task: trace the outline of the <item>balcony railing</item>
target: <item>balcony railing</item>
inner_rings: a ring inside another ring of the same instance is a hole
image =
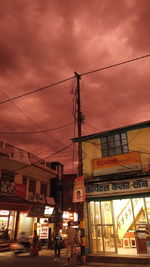
[[[23,150],[14,146],[8,144],[1,141],[0,144],[0,155],[4,156],[10,159],[15,160],[19,162],[25,163],[29,165],[33,165],[37,167],[39,167],[48,171],[52,170],[50,162],[48,165],[47,162],[45,160],[40,158],[29,152]],[[55,172],[54,170],[53,172]]]

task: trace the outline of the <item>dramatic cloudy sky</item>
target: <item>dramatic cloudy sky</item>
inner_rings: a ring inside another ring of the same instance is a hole
[[[141,56],[150,54],[150,0],[144,0],[23,0],[1,0],[0,15],[0,102],[26,93],[48,85],[74,76],[74,70],[80,74]],[[0,104],[0,118],[1,132],[26,132],[48,130],[69,124],[71,125],[46,133],[14,135],[0,133],[0,140],[23,149],[29,151],[42,158],[49,156],[48,161],[58,161],[64,164],[66,174],[75,170],[76,162],[72,165],[73,157],[73,147],[60,151],[71,143],[71,139],[74,135],[73,117],[72,112],[73,96],[72,92],[75,88],[75,78],[64,83],[15,100]],[[81,79],[81,107],[86,119],[82,129],[83,136],[89,134],[144,121],[149,120],[150,108],[150,77],[149,73],[150,67],[150,57],[134,62],[88,75],[84,75]]]

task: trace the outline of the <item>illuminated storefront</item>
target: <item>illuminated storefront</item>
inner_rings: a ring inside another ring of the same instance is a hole
[[[92,252],[115,252],[119,254],[128,254],[147,253],[146,243],[150,236],[150,178],[143,178],[130,181],[121,181],[113,183],[98,183],[88,184],[87,188],[88,210],[88,217],[90,244],[90,248]],[[142,247],[140,246],[142,241]]]
[[[16,215],[18,214],[14,211],[4,210],[0,210],[0,241],[3,240],[13,239],[14,237],[14,232],[16,220]]]

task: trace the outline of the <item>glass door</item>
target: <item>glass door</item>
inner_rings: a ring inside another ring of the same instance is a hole
[[[117,252],[117,248],[116,243],[114,220],[113,211],[112,201],[104,201],[100,202],[94,201],[96,202],[91,202],[89,203],[90,215],[90,223],[91,247],[93,252],[107,252],[105,251],[113,252]]]
[[[117,248],[115,244],[115,234],[114,219],[113,210],[112,201],[102,201],[101,203],[102,221],[103,236],[104,242],[104,251],[115,252],[117,251]]]

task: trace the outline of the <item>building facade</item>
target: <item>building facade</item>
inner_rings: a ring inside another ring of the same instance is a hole
[[[7,240],[15,240],[19,232],[26,232],[28,236],[32,236],[35,229],[37,229],[40,239],[49,239],[49,228],[54,226],[49,224],[49,219],[52,213],[55,203],[53,199],[50,194],[50,180],[57,177],[56,171],[49,167],[49,163],[37,157],[30,153],[0,141],[0,242]]]
[[[86,251],[92,253],[107,253],[112,252],[120,254],[129,254],[131,255],[145,253],[149,253],[148,243],[150,236],[150,121],[146,121],[141,123],[90,135],[82,137],[83,165],[83,173],[85,178],[86,194],[86,201],[84,206],[86,247]],[[77,142],[78,138],[73,140]]]

